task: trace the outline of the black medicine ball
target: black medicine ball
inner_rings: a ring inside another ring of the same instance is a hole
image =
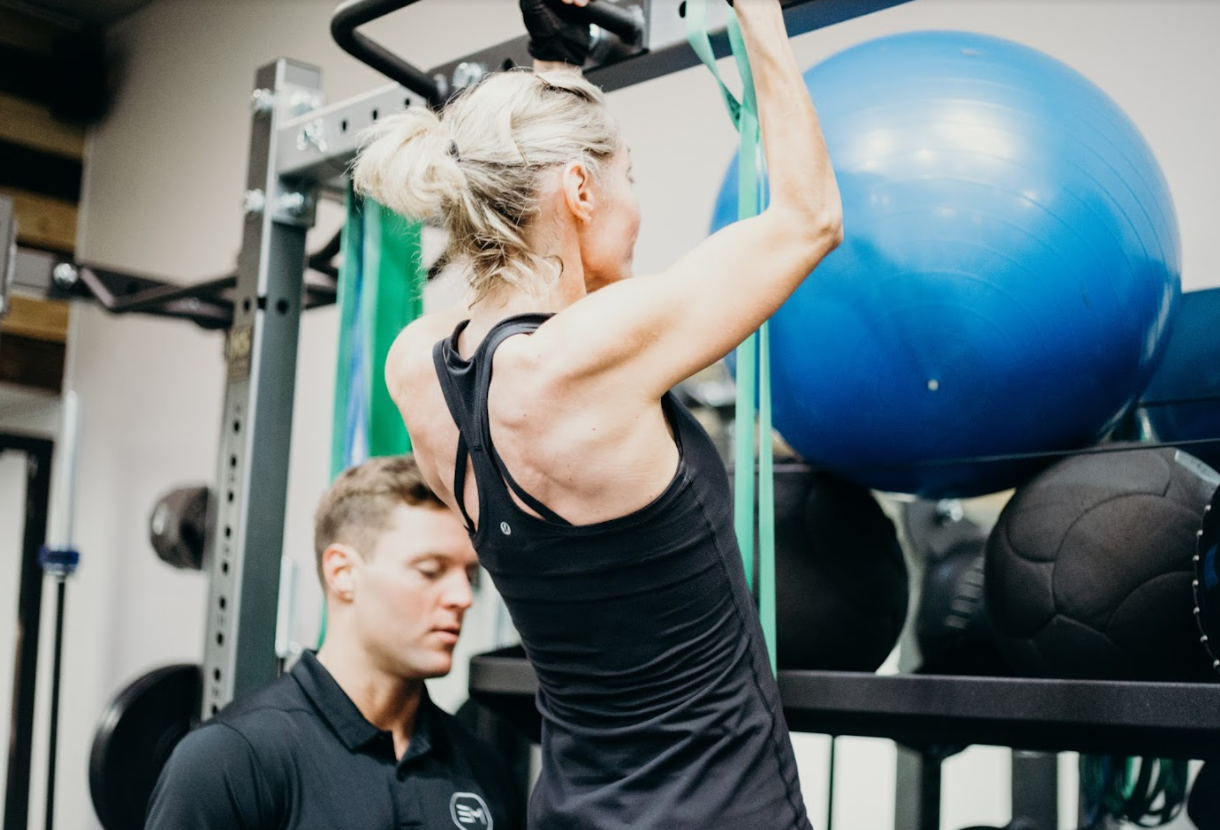
[[[777,664],[780,669],[875,671],[892,651],[905,622],[908,599],[908,574],[894,526],[868,489],[797,463],[775,465],[776,521]]]
[[[1215,472],[1191,456],[1171,448],[1141,448],[1134,444],[1129,451],[1075,455],[1050,467],[1017,490],[988,539],[985,571],[986,603],[1002,652],[1016,671],[1031,676],[1095,679],[1197,680],[1207,677],[1209,665],[1193,619],[1192,560],[1204,509],[1220,481]]]

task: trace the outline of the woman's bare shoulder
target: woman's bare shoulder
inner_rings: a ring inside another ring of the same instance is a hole
[[[466,318],[465,309],[458,307],[424,315],[411,322],[398,334],[387,356],[386,369],[387,382],[392,393],[395,387],[421,371],[431,371],[432,349],[437,342],[451,335],[458,324]]]

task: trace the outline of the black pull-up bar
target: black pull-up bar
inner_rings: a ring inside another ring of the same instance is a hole
[[[436,80],[357,30],[361,26],[412,4],[419,0],[345,0],[336,9],[331,21],[331,35],[339,46],[354,57],[424,98],[435,108],[443,105],[446,98]],[[628,45],[638,45],[643,36],[642,21],[627,11],[602,0],[594,0],[587,7],[572,7],[568,10],[573,19],[595,25],[617,36]]]

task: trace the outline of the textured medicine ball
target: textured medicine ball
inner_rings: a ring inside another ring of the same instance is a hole
[[[905,622],[908,599],[908,574],[894,527],[868,489],[796,463],[775,466],[777,662],[779,669],[875,671],[892,651]]]
[[[1192,583],[1195,607],[1194,612],[1200,635],[1200,640],[1208,654],[1213,670],[1220,671],[1220,583],[1220,489],[1217,489],[1208,507],[1199,536],[1194,564],[1194,579]]]
[[[1212,469],[1174,448],[1140,448],[1133,444],[1128,451],[1078,455],[1058,462],[1018,489],[1001,514],[987,544],[985,574],[986,602],[1002,652],[1016,671],[1033,676],[1096,679],[1194,680],[1208,678],[1209,662],[1200,644],[1192,612],[1192,559],[1204,511],[1220,479]]]

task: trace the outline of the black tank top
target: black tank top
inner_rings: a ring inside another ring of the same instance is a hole
[[[789,735],[732,527],[730,488],[725,468],[711,440],[692,415],[668,393],[662,402],[680,453],[678,469],[668,488],[649,505],[624,517],[591,525],[573,526],[521,489],[509,474],[490,439],[487,405],[494,351],[508,337],[534,331],[549,315],[513,316],[494,326],[470,360],[461,359],[456,345],[464,324],[434,348],[434,359],[445,398],[460,431],[454,491],[480,559],[506,603],[539,682],[537,704],[542,716],[542,769],[530,805],[530,827],[539,830],[779,830],[809,827]],[[468,456],[478,489],[480,520],[476,529],[462,503]],[[541,517],[519,508],[508,488]]]

